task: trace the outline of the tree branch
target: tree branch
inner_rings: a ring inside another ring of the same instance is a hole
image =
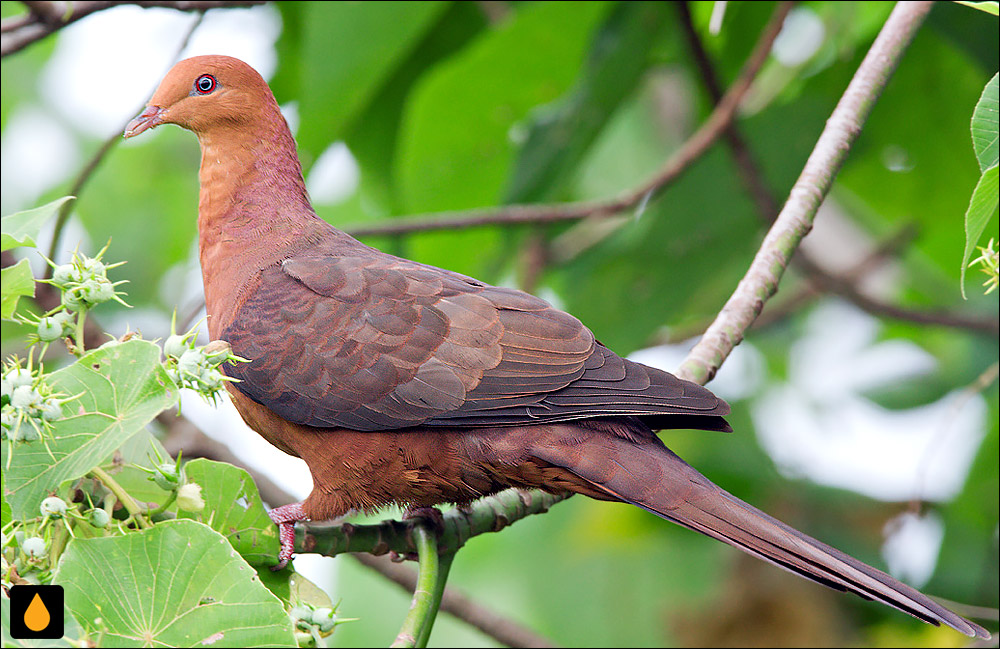
[[[241,7],[264,4],[264,0],[242,0],[236,1],[214,0],[177,0],[169,1],[141,0],[121,1],[78,0],[74,2],[61,3],[38,1],[33,2],[27,1],[22,2],[29,10],[28,16],[17,16],[4,20],[0,29],[0,57],[5,57],[18,51],[95,12],[121,5],[135,5],[147,8],[157,7],[164,8],[171,8],[182,11],[206,11],[214,8]]]
[[[930,8],[932,2],[901,2],[896,5],[834,110],[781,211],[746,274],[711,326],[691,351],[677,373],[679,377],[703,384],[710,380],[762,309],[765,302],[775,293],[782,275],[802,239],[810,230],[817,211],[877,99]]]

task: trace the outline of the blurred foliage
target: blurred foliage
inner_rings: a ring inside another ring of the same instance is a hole
[[[641,184],[706,117],[712,105],[683,35],[679,12],[669,3],[486,2],[346,3],[283,2],[258,9],[282,24],[272,85],[279,103],[297,105],[297,137],[306,174],[333,142],[346,142],[360,169],[358,188],[338,204],[316,204],[319,215],[342,227],[422,213],[524,202],[585,200],[610,196]],[[747,567],[739,553],[631,508],[574,498],[549,513],[471,542],[457,557],[449,583],[564,645],[769,644],[946,644],[957,641],[887,608],[820,591],[766,566]],[[622,354],[645,347],[665,331],[705,326],[729,296],[764,236],[768,215],[758,214],[724,146],[718,145],[661,195],[621,218],[546,226],[491,227],[366,239],[384,250],[505,285],[526,274],[531,245],[547,253],[533,290],[577,315],[607,344]],[[969,129],[972,110],[997,65],[997,18],[958,4],[938,3],[906,54],[838,177],[830,200],[873,246],[908,226],[917,234],[894,258],[887,301],[915,308],[997,316],[997,298],[970,284],[968,303],[959,295],[959,264],[965,243],[962,219],[979,175]],[[200,288],[196,273],[197,145],[191,134],[165,128],[111,152],[83,189],[59,254],[113,238],[112,255],[130,262],[119,270],[136,310],[101,321],[111,331],[139,323],[147,339],[166,335],[175,305]],[[876,566],[885,522],[908,508],[781,475],[754,438],[751,409],[768,384],[787,380],[788,352],[803,335],[807,306],[747,336],[764,357],[764,382],[734,404],[734,434],[677,431],[667,434],[671,447],[720,485],[792,524]],[[823,27],[814,52],[800,63],[767,62],[738,124],[773,193],[785,197],[834,106],[892,6],[888,3],[804,2],[794,11]],[[945,534],[938,565],[924,591],[973,605],[998,607],[998,400],[996,379],[985,390],[984,438],[961,493],[950,503],[924,503],[944,520]],[[879,327],[880,340],[910,340],[935,358],[936,368],[872,390],[870,396],[889,409],[913,408],[965,388],[998,359],[997,339],[979,334],[886,320]],[[15,116],[41,112],[68,129],[82,155],[70,168],[80,169],[101,144],[56,111],[40,83],[61,34],[4,59],[0,119],[5,143]],[[397,587],[339,560],[338,593],[344,614],[361,618],[333,636],[343,646],[388,644],[409,602]],[[713,3],[692,3],[693,22],[724,88],[734,80],[774,7],[774,2],[729,2],[720,34],[707,31]],[[431,641],[436,645],[493,645],[493,641],[442,615]],[[66,193],[74,178],[66,177],[20,204],[4,204],[4,214],[34,207]],[[779,611],[813,601],[808,625],[792,623]],[[4,355],[13,351],[21,328],[3,323]],[[152,68],[146,78],[118,82],[151,87],[164,71]],[[805,279],[787,275],[778,298],[801,287]],[[978,244],[998,236],[995,214]],[[19,3],[2,2],[3,17],[24,11]],[[4,154],[4,176],[18,163]]]

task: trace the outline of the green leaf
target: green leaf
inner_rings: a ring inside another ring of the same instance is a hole
[[[66,196],[42,206],[5,216],[0,219],[0,251],[20,246],[36,247],[35,239],[47,220],[57,213],[64,203],[76,197]]]
[[[1000,3],[994,0],[978,2],[961,0],[956,0],[956,3],[968,6],[990,14],[995,16],[1000,15]]]
[[[341,131],[357,113],[363,110],[395,68],[403,62],[424,32],[448,5],[442,2],[380,2],[370,3],[309,2],[289,4],[277,3],[284,16],[294,12],[295,29],[284,32],[279,48],[290,56],[282,56],[282,65],[272,85],[280,101],[297,100],[301,124],[297,136],[306,168],[330,144],[341,135]]]
[[[983,173],[972,195],[965,218],[966,243],[961,266],[961,273],[960,284],[963,297],[965,297],[964,280],[967,267],[973,251],[988,223],[998,209],[998,191],[1000,187],[998,183],[998,166],[995,164]]]
[[[259,580],[277,597],[285,604],[286,608],[290,608],[300,604],[308,604],[316,608],[330,607],[335,608],[334,604],[327,593],[318,586],[300,574],[290,570],[273,571],[264,566],[256,566]]]
[[[998,107],[1000,107],[1000,98],[998,98],[998,74],[994,74],[992,78],[986,85],[980,98],[975,107],[971,124],[972,139],[977,158],[982,172],[998,164],[998,117]]]
[[[6,480],[4,472],[0,472],[0,527],[5,527],[13,518],[11,508],[6,496]]]
[[[535,107],[560,97],[574,83],[585,56],[587,41],[608,11],[608,4],[555,2],[522,5],[506,20],[482,34],[462,50],[427,73],[410,95],[404,114],[395,162],[401,208],[409,212],[460,209],[495,204],[500,198],[517,147],[511,140],[511,129]]]
[[[53,422],[53,432],[47,436],[47,446],[40,441],[15,443],[12,456],[11,441],[2,442],[2,459],[6,481],[6,493],[15,519],[35,517],[41,500],[65,481],[83,476],[128,440],[164,409],[176,402],[178,391],[160,363],[160,348],[152,343],[140,339],[102,347],[81,357],[77,362],[50,375],[49,382],[58,391],[68,396],[81,395],[63,407],[65,418]]]
[[[377,94],[371,98],[365,111],[358,113],[344,133],[344,139],[361,168],[361,190],[357,205],[340,203],[347,213],[344,218],[356,223],[360,215],[369,216],[396,212],[392,173],[403,112],[410,92],[428,70],[458,52],[487,27],[485,14],[478,5],[463,2],[451,3],[446,11],[440,15],[435,25],[426,31],[422,39],[385,82]],[[324,218],[336,223],[336,216],[321,212]]]
[[[101,619],[102,646],[225,646],[230,647],[295,646],[290,621],[280,601],[261,584],[255,572],[219,534],[205,525],[190,520],[175,520],[157,524],[151,529],[123,536],[75,540],[70,543],[52,580],[64,587],[66,605],[79,620]]]
[[[25,296],[34,297],[35,282],[27,259],[22,259],[18,263],[0,270],[0,318],[10,320],[15,312],[20,297]]]
[[[230,464],[199,458],[185,464],[184,471],[189,483],[196,483],[202,487],[202,496],[206,504],[205,509],[197,514],[178,510],[178,517],[200,520],[225,536],[232,546],[252,566],[276,566],[280,545],[276,526],[267,515],[258,491],[250,475],[244,470]]]

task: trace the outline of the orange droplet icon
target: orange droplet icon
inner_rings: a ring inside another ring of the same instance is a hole
[[[49,624],[51,619],[50,613],[44,604],[38,593],[35,593],[33,598],[25,612],[24,619],[25,625],[31,630],[35,632],[40,632],[46,628]]]

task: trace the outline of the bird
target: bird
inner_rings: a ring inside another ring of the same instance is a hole
[[[227,367],[227,390],[245,423],[277,448],[306,462],[314,485],[306,500],[269,510],[281,540],[278,569],[293,557],[294,522],[329,519],[394,504],[417,510],[447,503],[463,504],[513,487],[629,503],[823,585],[884,603],[934,625],[944,624],[970,637],[989,638],[991,634],[895,578],[796,530],[721,489],[667,448],[655,431],[680,428],[728,431],[729,405],[705,387],[621,357],[600,343],[581,321],[533,295],[385,253],[362,243],[318,217],[310,203],[294,138],[266,81],[249,65],[233,57],[210,55],[181,60],[166,74],[143,111],[126,126],[125,138],[168,123],[194,132],[200,142],[199,247],[210,338],[227,342],[246,362]]]

